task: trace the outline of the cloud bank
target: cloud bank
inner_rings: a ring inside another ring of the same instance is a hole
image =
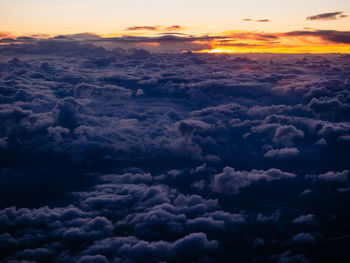
[[[341,54],[309,55],[239,54],[153,53],[143,49],[104,48],[93,44],[101,40],[94,35],[79,35],[81,41],[68,36],[39,41],[27,39],[18,44],[0,46],[0,259],[4,262],[262,262],[333,262],[349,259],[348,246],[350,212],[346,209],[350,198],[349,164],[350,160],[350,56]],[[268,39],[275,39],[265,34],[256,37]]]

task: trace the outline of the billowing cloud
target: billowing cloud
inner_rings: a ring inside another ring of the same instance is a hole
[[[349,121],[349,56],[342,54],[284,54],[204,54],[192,52],[154,52],[140,48],[140,44],[156,43],[167,47],[171,43],[186,45],[231,40],[231,33],[220,36],[141,37],[135,36],[108,38],[92,34],[80,34],[44,39],[20,37],[21,42],[0,46],[0,262],[141,262],[299,262],[340,261],[348,258],[349,214],[348,210],[350,182],[349,173],[350,126]],[[244,38],[265,42],[283,41],[284,35],[256,33],[236,35],[237,43],[245,43]],[[114,46],[100,45],[104,41]]]
[[[284,159],[294,157],[298,155],[299,154],[299,150],[296,148],[283,148],[281,149],[272,149],[267,152],[264,156],[268,158]]]
[[[270,169],[266,171],[255,170],[249,171],[251,172],[245,171],[236,171],[230,167],[225,167],[222,173],[215,175],[212,184],[212,191],[228,195],[235,195],[239,193],[240,189],[247,187],[253,183],[259,181],[264,180],[268,182],[270,181],[277,180],[283,178],[292,178],[296,176],[295,174],[291,173],[285,173],[278,169]]]
[[[315,216],[313,214],[310,214],[306,215],[302,215],[298,217],[293,220],[293,223],[300,224],[307,224],[315,222]]]

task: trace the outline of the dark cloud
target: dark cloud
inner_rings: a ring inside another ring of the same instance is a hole
[[[326,173],[322,174],[321,174],[317,177],[321,180],[330,181],[335,181],[346,182],[348,181],[348,177],[349,171],[347,170],[345,170],[341,172],[334,172],[330,171]]]
[[[294,254],[293,251],[288,250],[280,255],[271,257],[272,259],[277,260],[278,263],[292,263],[296,262],[301,263],[310,263],[310,261],[308,258],[301,254]]]
[[[292,238],[292,242],[294,243],[301,244],[307,243],[311,243],[315,242],[315,238],[312,234],[308,233],[300,233],[296,235]]]
[[[216,192],[228,195],[235,195],[239,193],[240,189],[247,187],[253,183],[259,181],[267,181],[267,182],[284,178],[292,178],[296,176],[295,174],[291,173],[282,172],[281,170],[277,169],[270,169],[266,171],[255,170],[249,171],[251,172],[245,171],[236,171],[230,167],[224,167],[223,173],[215,175],[211,186],[213,191]]]
[[[125,29],[128,31],[135,31],[144,30],[151,31],[155,31],[159,29],[159,26],[132,26],[134,27],[129,27]]]
[[[242,21],[251,22],[270,22],[270,20],[268,19],[260,19],[256,20],[250,19],[242,19]]]
[[[194,36],[172,32],[176,30],[177,26],[164,28],[159,36],[144,36],[124,35],[120,37],[103,37],[90,33],[86,33],[70,35],[63,35],[45,39],[37,38],[26,38],[22,37],[16,38],[6,38],[0,39],[1,42],[13,45],[6,45],[6,48],[2,48],[3,52],[11,52],[19,54],[37,54],[40,52],[48,54],[57,54],[61,52],[61,55],[74,56],[82,56],[92,54],[99,56],[105,52],[105,49],[114,49],[121,48],[130,49],[134,48],[137,49],[144,48],[158,52],[182,52],[185,50],[200,50],[210,48],[209,43],[214,40],[229,39],[229,36],[220,36],[212,35]]]
[[[349,44],[350,42],[350,32],[348,31],[325,30],[324,30],[317,30],[313,31],[294,31],[286,33],[283,34],[286,36],[313,36],[318,37],[326,41],[329,41],[334,43],[338,43]]]
[[[128,31],[180,31],[185,29],[185,28],[178,25],[174,25],[172,26],[137,26],[129,27],[124,30]]]
[[[293,220],[293,223],[301,224],[305,224],[306,222],[306,224],[315,222],[315,216],[313,214],[310,214],[306,215],[302,215],[298,217]]]
[[[329,13],[324,13],[307,17],[307,20],[334,20],[347,17],[348,16],[344,15],[344,12],[331,12]]]
[[[280,149],[272,149],[267,152],[264,156],[268,158],[272,158],[281,159],[289,158],[297,156],[300,152],[299,151],[297,148],[284,148]]]

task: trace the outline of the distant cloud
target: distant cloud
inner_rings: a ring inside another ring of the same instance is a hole
[[[8,38],[13,37],[10,33],[6,32],[4,32],[0,31],[0,39],[4,38]]]
[[[345,12],[331,12],[327,13],[324,13],[312,16],[307,17],[307,20],[335,20],[347,17],[348,16],[343,13]]]
[[[159,28],[159,26],[132,26],[134,27],[129,27],[125,30],[128,31],[157,31]]]
[[[290,36],[288,37],[297,36],[312,36],[319,37],[324,40],[333,42],[335,43],[350,44],[350,31],[346,31],[328,30],[316,30],[314,31],[294,31],[286,33],[284,33],[284,36]]]
[[[135,26],[129,27],[124,30],[129,31],[171,31],[184,30],[185,28],[178,25],[175,25],[171,26],[165,26],[167,27],[161,26]]]
[[[61,35],[50,38],[39,38],[25,37],[25,36],[14,38],[0,37],[0,43],[4,44],[19,43],[37,43],[40,45],[44,45],[53,41],[59,41],[68,43],[75,42],[85,41],[88,43],[92,43],[96,44],[99,42],[99,46],[130,48],[147,48],[151,50],[165,52],[181,52],[185,50],[201,50],[210,48],[209,43],[218,39],[218,41],[232,38],[229,36],[214,35],[210,36],[206,35],[196,36],[181,34],[174,32],[168,33],[164,32],[158,36],[143,36],[125,35],[118,37],[104,37],[91,33],[82,33],[70,35]]]
[[[168,31],[169,31],[184,30],[185,28],[178,25],[172,25],[174,26],[165,27],[164,29]]]
[[[325,47],[331,43],[340,45],[345,51],[348,47],[342,44],[350,44],[350,31],[324,30],[313,29],[285,32],[276,32],[266,33],[262,31],[228,31],[215,35],[194,35],[186,34],[174,30],[184,27],[176,25],[167,27],[161,26],[140,26],[129,28],[131,30],[147,30],[156,33],[152,36],[145,34],[135,35],[131,33],[112,37],[106,37],[92,33],[83,33],[68,35],[61,35],[49,38],[47,35],[27,36],[20,36],[14,37],[5,32],[0,32],[0,44],[23,43],[33,43],[38,41],[44,43],[51,40],[68,41],[84,41],[108,48],[113,48],[117,47],[126,48],[144,48],[150,51],[165,52],[180,52],[188,50],[196,51],[219,50],[229,51],[232,50],[250,50],[251,53],[258,49],[258,52],[270,50],[268,49],[281,48],[289,49],[292,47],[285,44],[295,40],[294,48],[306,47],[310,46],[310,38],[315,43]],[[323,101],[318,103],[314,102],[310,107],[326,103]],[[342,110],[341,116],[346,115],[347,111]],[[324,115],[327,113],[316,113]],[[338,52],[334,47],[333,51]]]
[[[275,40],[279,38],[277,35],[273,34],[269,34],[252,32],[233,32],[230,36],[235,39],[248,39],[253,40],[268,41]]]
[[[268,19],[261,19],[255,20],[247,18],[246,19],[242,19],[242,21],[251,22],[270,22],[270,20]]]

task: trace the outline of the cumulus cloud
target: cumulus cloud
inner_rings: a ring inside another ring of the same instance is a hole
[[[269,158],[284,159],[294,157],[298,155],[299,154],[299,150],[296,148],[284,148],[280,149],[272,149],[265,153],[264,156],[265,157]]]
[[[292,238],[292,242],[298,244],[312,243],[315,242],[315,238],[312,234],[308,233],[300,233],[296,235]]]
[[[345,170],[341,172],[334,172],[330,171],[326,173],[322,174],[321,174],[317,177],[322,180],[329,181],[333,181],[346,182],[348,179],[349,170]]]
[[[302,224],[306,224],[311,223],[315,221],[315,216],[313,214],[309,214],[307,215],[302,215],[298,217],[293,220],[293,223]]]
[[[292,178],[296,176],[295,174],[291,173],[282,172],[281,170],[277,169],[270,169],[266,171],[257,170],[253,170],[249,172],[247,171],[235,171],[235,169],[230,167],[226,167],[223,169],[223,173],[218,174],[214,176],[211,187],[214,192],[216,192],[228,195],[235,195],[239,193],[241,189],[247,187],[253,183],[263,180],[267,181],[267,182],[284,178]]]
[[[310,263],[310,261],[308,258],[301,254],[294,254],[293,251],[289,250],[277,256],[273,256],[270,258],[277,260],[278,263],[286,263],[293,262],[306,263]]]

